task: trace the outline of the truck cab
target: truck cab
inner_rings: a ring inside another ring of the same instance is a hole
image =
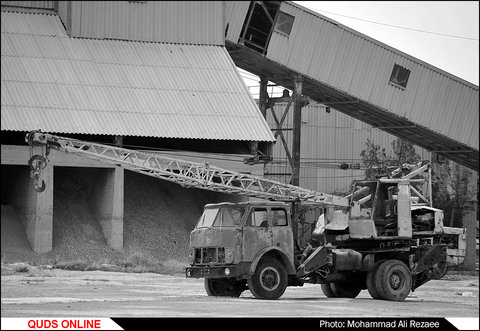
[[[190,236],[190,247],[189,258],[190,266],[186,270],[186,276],[193,278],[205,278],[205,285],[208,295],[220,295],[237,296],[246,288],[247,280],[250,281],[258,268],[259,263],[273,262],[274,266],[267,266],[261,276],[263,281],[262,285],[271,288],[264,289],[260,287],[257,292],[268,291],[278,288],[283,293],[283,283],[287,282],[288,274],[295,274],[294,259],[294,244],[291,220],[291,205],[283,202],[252,202],[208,204],[205,208]],[[256,286],[252,284],[249,288]]]

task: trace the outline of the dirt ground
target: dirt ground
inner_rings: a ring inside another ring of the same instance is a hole
[[[4,264],[1,280],[1,317],[178,317],[428,317],[479,317],[479,280],[478,275],[449,274],[442,280],[431,281],[410,294],[404,302],[392,302],[372,299],[366,291],[362,291],[356,299],[326,298],[318,285],[307,284],[302,287],[289,287],[280,299],[272,301],[255,299],[249,291],[245,291],[240,298],[207,297],[203,285],[203,280],[186,278],[181,274],[172,276],[150,273],[130,273],[95,271],[71,271],[30,267],[22,272],[7,272],[12,267]]]

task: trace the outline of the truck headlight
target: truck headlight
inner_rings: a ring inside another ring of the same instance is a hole
[[[193,265],[195,261],[194,262],[195,258],[195,248],[191,248],[189,251],[189,261],[191,265]]]

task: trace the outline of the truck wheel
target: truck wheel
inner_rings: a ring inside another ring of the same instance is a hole
[[[286,289],[288,280],[286,271],[281,262],[273,258],[268,257],[261,260],[251,278],[248,279],[248,288],[257,299],[267,299],[271,300],[278,299],[283,294]]]
[[[331,286],[333,284],[331,283],[323,283],[325,284],[321,284],[321,288],[325,296],[329,298],[333,298],[337,297],[334,293]]]
[[[334,295],[339,298],[354,298],[358,296],[358,295],[361,291],[361,289],[359,285],[353,281],[345,281],[341,282],[331,283],[331,288]]]
[[[210,296],[220,296],[239,297],[245,288],[245,284],[241,281],[237,281],[232,279],[225,278],[217,279],[210,279],[206,278],[204,281],[205,289],[209,297]]]
[[[375,275],[375,280],[374,282],[379,295],[383,299],[391,301],[404,301],[410,292],[412,283],[410,271],[405,263],[399,260],[394,259],[385,261],[380,265]]]
[[[383,260],[376,262],[373,269],[367,273],[366,280],[367,289],[372,298],[377,300],[381,299],[381,297],[377,289],[377,287],[375,281],[375,276],[379,266],[385,261]]]

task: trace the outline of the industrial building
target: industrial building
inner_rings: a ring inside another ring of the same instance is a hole
[[[110,247],[120,251],[123,246],[123,195],[124,171],[120,168],[53,152],[48,156],[51,161],[43,173],[46,189],[42,194],[36,194],[29,179],[27,164],[31,152],[25,141],[25,133],[31,130],[39,130],[94,141],[167,150],[248,155],[267,152],[274,140],[272,133],[241,78],[223,44],[223,21],[213,18],[222,16],[224,3],[220,2],[201,2],[190,4],[183,2],[79,2],[2,2],[2,87],[2,119],[1,123],[2,145],[2,173],[17,179],[1,194],[8,199],[7,203],[15,205],[23,221],[30,244],[35,252],[43,253],[52,250],[53,179],[55,167],[85,167],[102,168],[93,193],[96,203],[91,206]],[[248,166],[238,162],[233,165],[235,171],[257,172],[258,166]],[[122,16],[130,16],[135,11],[137,20],[125,21]],[[157,17],[154,22],[144,16]],[[40,150],[32,153],[42,154]]]
[[[253,2],[233,1],[226,3],[226,24],[227,30],[225,44],[237,66],[260,77],[266,83],[270,81],[306,96],[312,99],[421,147],[477,171],[479,166],[479,138],[478,133],[479,121],[479,91],[477,86],[343,25],[329,18],[289,1],[273,1]],[[301,123],[300,115],[296,122]]]
[[[292,154],[288,161],[294,184],[327,192],[342,191],[362,171],[333,169],[301,169],[301,159],[357,161],[367,137],[377,137],[387,145],[397,136],[418,145],[418,152],[428,160],[430,151],[478,172],[478,87],[291,2],[207,1],[2,1],[1,140],[2,173],[9,177],[9,187],[2,187],[2,204],[13,204],[21,216],[32,249],[40,254],[52,250],[53,180],[55,167],[99,168],[92,195],[97,202],[91,207],[110,247],[121,252],[123,245],[124,171],[119,168],[53,152],[49,155],[50,163],[42,174],[47,188],[42,194],[36,194],[29,178],[27,162],[31,152],[24,140],[25,132],[36,130],[87,140],[154,150],[172,155],[181,150],[191,160],[204,160],[207,155],[229,155],[215,164],[233,170],[280,179],[288,170],[262,161],[282,153],[275,131],[277,123],[272,119],[266,95],[261,96],[258,107],[235,67],[239,67],[260,76],[264,86],[269,80],[294,91],[290,100],[293,110],[283,125],[292,127]],[[287,109],[287,103],[276,103],[275,109]],[[307,106],[304,96],[316,102]],[[335,109],[333,113],[326,113],[326,106]]]

